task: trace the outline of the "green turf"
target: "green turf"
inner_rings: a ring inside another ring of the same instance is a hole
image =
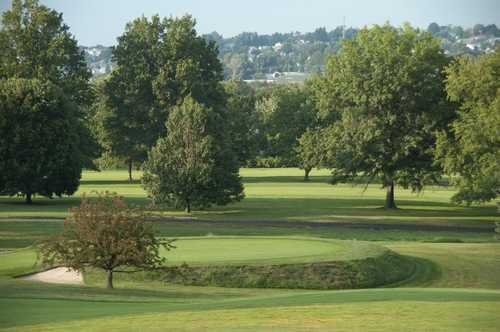
[[[363,222],[370,221],[394,223],[401,222],[425,224],[478,225],[497,219],[495,203],[488,204],[477,207],[461,207],[450,204],[449,200],[455,191],[450,187],[428,187],[423,193],[413,193],[409,190],[398,188],[396,192],[396,199],[400,209],[395,211],[387,211],[379,208],[383,206],[385,194],[378,184],[369,185],[364,191],[364,186],[354,186],[347,184],[333,186],[328,183],[328,170],[314,171],[310,182],[302,181],[302,171],[298,169],[242,169],[241,174],[244,181],[246,198],[242,202],[224,207],[216,207],[203,211],[196,211],[192,214],[199,218],[220,220],[224,219],[251,220],[256,219],[271,220],[275,219],[292,220],[321,220]],[[93,192],[107,190],[114,191],[126,197],[130,203],[147,205],[149,202],[138,180],[132,183],[126,182],[126,171],[84,172],[79,190],[74,197],[50,200],[42,197],[36,197],[34,206],[26,206],[20,198],[0,197],[0,218],[27,217],[63,218],[67,213],[68,208],[77,204],[80,196],[84,193],[91,196]],[[164,213],[173,216],[186,215],[182,211],[169,210]],[[136,178],[140,177],[140,172],[136,172]]]
[[[0,327],[30,331],[98,330],[130,330],[155,331],[163,329],[195,331],[206,329],[227,331],[238,330],[267,330],[272,327],[276,330],[289,329],[306,330],[310,321],[323,322],[315,326],[319,329],[331,330],[334,326],[340,330],[359,329],[405,330],[409,326],[405,322],[411,322],[414,331],[436,330],[451,331],[464,330],[495,331],[500,324],[500,282],[497,266],[492,265],[499,261],[500,244],[385,243],[393,250],[434,262],[439,269],[427,271],[400,288],[371,290],[344,291],[253,290],[174,286],[157,283],[117,282],[118,289],[111,291],[95,287],[89,287],[50,285],[0,278]],[[0,256],[0,276],[14,268],[29,269],[32,264],[19,256],[13,256],[5,262],[5,256]],[[405,288],[414,285],[436,287],[454,287],[458,288]],[[487,288],[492,290],[464,289],[470,287]],[[216,317],[224,318],[225,323],[221,325]],[[292,320],[295,327],[288,326]],[[380,325],[374,324],[381,319]],[[387,314],[381,317],[385,309]]]
[[[338,241],[307,238],[255,237],[206,237],[204,238],[181,238],[174,243],[176,249],[167,252],[163,249],[162,254],[166,256],[170,265],[178,265],[184,263],[191,265],[224,265],[253,264],[257,265],[278,264],[290,264],[329,261],[339,261],[359,259],[378,256],[387,251],[382,247],[358,241]]]
[[[110,291],[101,288],[102,280],[95,280],[86,286],[51,285],[11,279],[12,275],[34,271],[34,251],[18,250],[60,230],[62,222],[49,219],[66,217],[68,207],[77,205],[83,192],[109,190],[124,195],[129,202],[146,205],[148,201],[138,181],[127,183],[126,171],[85,172],[80,189],[75,197],[51,200],[36,197],[34,206],[26,206],[20,198],[0,197],[0,330],[37,331],[208,331],[409,331],[500,331],[500,248],[491,231],[491,222],[499,219],[494,202],[480,206],[466,207],[452,205],[448,201],[455,191],[450,187],[429,187],[420,195],[398,188],[395,196],[400,209],[395,211],[382,210],[384,191],[376,184],[368,186],[367,190],[346,184],[335,186],[328,185],[328,171],[313,171],[311,182],[302,182],[302,171],[295,169],[242,169],[246,198],[241,203],[194,212],[191,216],[208,222],[167,221],[155,223],[155,228],[162,237],[208,236],[196,242],[190,253],[187,246],[180,260],[207,262],[209,245],[215,236],[270,236],[303,237],[376,241],[401,254],[411,256],[418,263],[413,277],[391,288],[348,291],[321,291],[246,289],[176,286],[157,281],[132,280],[116,276],[116,290]],[[239,260],[250,262],[296,259],[297,255],[319,258],[324,254],[317,244],[310,248],[303,242],[293,244],[280,242],[278,246],[262,245],[268,249],[260,252],[238,247],[237,254],[216,245],[210,248],[212,255],[222,251],[226,263]],[[359,223],[451,226],[449,230],[362,228],[349,227]],[[324,221],[349,223],[345,227],[311,226],[296,221]],[[464,232],[453,226],[483,228],[489,230]],[[183,211],[166,210],[165,216],[185,216]],[[434,241],[441,242],[465,241],[491,243],[430,243]]]

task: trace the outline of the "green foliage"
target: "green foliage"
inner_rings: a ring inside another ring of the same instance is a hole
[[[216,134],[215,130],[219,129],[224,120],[214,110],[196,102],[193,98],[187,97],[182,104],[173,108],[167,122],[167,134],[165,138],[160,138],[150,154],[144,165],[143,185],[155,203],[166,202],[178,208],[185,208],[188,213],[192,207],[206,207],[213,204],[224,205],[233,201],[238,201],[243,197],[241,180],[238,174],[238,167],[231,146],[226,142],[227,138]]]
[[[224,102],[224,94],[219,83],[222,79],[222,68],[217,58],[217,50],[214,44],[206,41],[197,35],[195,28],[195,21],[189,16],[178,18],[169,18],[161,20],[158,16],[154,16],[149,20],[143,16],[127,24],[124,34],[118,38],[118,43],[113,52],[113,60],[117,64],[110,77],[103,84],[101,101],[99,107],[98,118],[101,125],[100,136],[106,150],[112,155],[128,161],[130,169],[133,161],[141,162],[146,159],[148,151],[164,133],[164,126],[171,108],[180,103],[189,94],[196,100],[210,107],[220,107]]]
[[[325,155],[324,150],[323,136],[324,132],[323,130],[315,129],[307,129],[304,133],[298,140],[298,146],[296,147],[296,151],[299,162],[299,167],[305,171],[305,181],[309,180],[309,174],[312,169],[316,168],[321,166]]]
[[[249,85],[242,81],[234,80],[224,82],[224,87],[227,98],[227,118],[232,143],[240,165],[245,165],[255,157],[257,153],[259,140],[259,119],[255,107],[256,99],[254,90]]]
[[[63,22],[61,14],[44,6],[39,4],[37,0],[13,0],[11,9],[3,13],[0,26],[0,79],[17,78],[36,79],[42,82],[47,81],[58,87],[70,102],[77,106],[75,114],[81,121],[81,125],[76,128],[83,167],[94,168],[92,161],[99,153],[99,147],[87,124],[89,120],[88,108],[93,98],[93,93],[89,83],[91,74],[86,65],[84,57],[78,48],[77,43],[69,31],[69,27]]]
[[[89,84],[91,74],[86,65],[83,54],[78,49],[77,42],[69,31],[69,27],[63,23],[62,14],[39,4],[37,0],[13,0],[11,9],[3,13],[0,34],[0,78],[17,77],[21,78],[47,80],[58,86],[70,100],[79,105],[85,105],[91,103],[92,93]]]
[[[460,58],[447,68],[447,91],[450,99],[460,105],[456,119],[450,125],[451,129],[448,133],[443,131],[439,136],[436,156],[448,174],[460,176],[453,178],[460,191],[453,197],[453,201],[460,203],[482,202],[494,199],[500,192],[500,51],[498,47],[496,52],[482,56],[476,59],[464,57]]]
[[[261,148],[263,156],[270,157],[279,157],[283,166],[293,166],[297,164],[297,160],[295,150],[298,144],[296,140],[304,133],[306,129],[312,125],[315,119],[313,111],[308,99],[307,91],[303,86],[293,85],[285,86],[274,86],[265,91],[259,100],[257,101],[256,108],[259,115],[263,132],[265,136],[265,145]]]
[[[79,149],[85,144],[81,140],[82,125],[78,118],[77,108],[58,87],[49,82],[42,82],[36,79],[30,80],[13,78],[0,80],[0,144],[0,193],[11,195],[21,194],[26,196],[26,202],[31,203],[32,195],[38,194],[50,197],[73,194],[78,188],[83,164],[85,160],[85,154]]]
[[[315,82],[317,104],[324,119],[331,122],[329,143],[330,157],[328,163],[333,169],[333,183],[355,178],[361,172],[370,179],[381,178],[388,191],[386,207],[395,208],[393,186],[397,184],[420,191],[425,184],[436,180],[440,170],[433,162],[433,151],[435,144],[435,131],[443,128],[452,113],[445,99],[443,70],[448,61],[441,48],[439,41],[427,33],[406,26],[400,29],[385,25],[361,30],[353,41],[345,41],[339,54],[330,58],[325,75],[319,82]]]
[[[43,265],[61,265],[75,270],[82,271],[89,267],[94,267],[102,269],[108,272],[108,288],[113,288],[112,277],[115,270],[120,267],[136,267],[146,269],[157,267],[165,262],[165,258],[160,255],[160,247],[162,246],[169,250],[173,247],[171,241],[162,241],[156,238],[151,224],[146,223],[144,211],[140,209],[128,207],[123,199],[115,195],[106,193],[91,201],[84,198],[79,207],[71,208],[71,216],[65,220],[63,232],[59,235],[41,242],[38,248]]]

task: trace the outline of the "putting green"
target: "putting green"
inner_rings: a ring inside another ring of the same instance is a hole
[[[162,253],[167,259],[169,265],[178,265],[184,263],[191,265],[217,265],[250,264],[260,265],[271,264],[283,264],[334,261],[344,261],[378,256],[386,252],[386,248],[368,243],[357,241],[345,241],[310,238],[266,237],[198,237],[196,238],[181,238],[174,243],[177,248],[167,252],[165,249]]]

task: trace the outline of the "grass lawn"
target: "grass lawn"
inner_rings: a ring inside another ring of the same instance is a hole
[[[430,187],[421,193],[413,193],[409,190],[398,188],[396,192],[396,201],[401,209],[393,211],[382,210],[385,194],[378,184],[369,185],[364,191],[364,186],[353,186],[349,184],[342,184],[335,186],[329,185],[329,170],[314,171],[309,182],[303,182],[301,169],[242,169],[241,173],[245,187],[246,198],[241,202],[224,207],[215,207],[202,211],[195,211],[192,215],[197,218],[213,220],[287,220],[291,221],[306,220],[317,220],[352,222],[405,223],[481,226],[494,220],[497,216],[496,207],[493,203],[480,206],[468,207],[454,206],[449,201],[455,190],[450,187]],[[82,194],[92,195],[92,192],[110,190],[126,197],[129,202],[147,206],[149,202],[138,180],[128,183],[126,171],[84,172],[80,188],[74,197],[50,200],[42,197],[35,197],[35,204],[28,206],[24,204],[22,198],[0,197],[0,218],[30,217],[35,218],[62,218],[66,216],[68,208],[77,204]],[[169,210],[163,214],[171,216],[184,216],[185,212]],[[140,172],[136,172],[135,176],[140,178]]]
[[[379,256],[386,251],[383,247],[359,241],[344,241],[326,240],[311,238],[258,237],[197,237],[193,238],[181,238],[174,243],[176,249],[167,252],[163,249],[162,254],[168,258],[168,265],[178,265],[184,263],[191,265],[222,265],[253,264],[258,265],[304,263],[313,262],[353,260]]]
[[[176,220],[154,222],[159,236],[178,237],[178,252],[164,253],[173,262],[215,264],[306,261],[310,259],[353,257],[348,249],[350,241],[338,241],[333,239],[377,241],[377,245],[369,245],[359,254],[367,255],[381,249],[381,245],[403,255],[411,256],[420,263],[411,278],[390,288],[336,291],[271,289],[244,289],[184,286],[168,284],[158,281],[145,281],[117,277],[115,290],[102,289],[103,280],[89,280],[85,286],[55,285],[16,280],[13,276],[34,271],[36,255],[32,249],[24,249],[35,241],[59,231],[68,208],[77,204],[82,194],[98,190],[116,191],[132,203],[149,204],[139,182],[127,183],[125,171],[85,172],[80,189],[75,197],[51,200],[36,197],[34,206],[25,206],[19,198],[0,197],[0,331],[9,331],[275,331],[500,331],[500,245],[492,232],[492,224],[499,216],[493,203],[472,207],[459,207],[448,203],[454,191],[449,187],[431,187],[419,195],[399,188],[395,194],[400,210],[388,211],[381,209],[385,193],[375,184],[366,189],[349,185],[332,186],[328,184],[328,171],[314,171],[310,182],[302,182],[302,171],[295,169],[243,169],[242,173],[247,197],[240,203],[193,212],[194,221]],[[181,211],[164,211],[165,216],[185,216]],[[239,236],[260,236],[240,242]]]

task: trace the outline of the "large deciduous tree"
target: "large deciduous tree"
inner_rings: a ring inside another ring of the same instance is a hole
[[[79,147],[81,145],[79,133],[81,126],[76,105],[68,99],[61,89],[49,82],[44,82],[34,79],[30,80],[24,79],[0,79],[0,194],[16,195],[20,193],[25,196],[27,203],[31,203],[33,194],[39,194],[50,197],[73,194],[78,188],[82,165],[85,158]]]
[[[118,44],[113,51],[113,60],[116,66],[103,88],[104,96],[99,118],[102,123],[101,139],[106,149],[110,154],[127,160],[129,167],[129,179],[131,180],[132,163],[144,161],[149,150],[164,133],[164,127],[170,109],[182,101],[189,94],[196,100],[210,107],[224,104],[224,92],[219,83],[223,77],[222,67],[217,57],[217,49],[214,42],[208,42],[197,34],[195,28],[195,20],[189,16],[161,19],[156,15],[149,20],[143,16],[127,24],[124,34],[118,38]]]
[[[181,105],[173,108],[167,123],[167,136],[159,139],[144,165],[143,182],[147,192],[153,199],[155,203],[165,203],[190,212],[192,207],[205,207],[215,204],[222,205],[234,201],[239,200],[243,197],[241,180],[238,174],[238,166],[233,153],[227,142],[228,136],[216,135],[214,131],[224,129],[219,125],[225,121],[217,112],[198,103],[191,97],[187,97]]]
[[[0,160],[3,164],[2,173],[10,175],[0,175],[6,178],[0,191],[11,194],[18,192],[25,195],[27,202],[31,202],[31,195],[37,193],[48,196],[74,193],[78,185],[82,167],[92,167],[92,160],[98,155],[98,147],[86,123],[88,119],[87,110],[93,96],[89,83],[91,74],[86,65],[83,54],[62,19],[62,15],[42,5],[35,0],[13,0],[11,9],[3,13],[0,26],[0,79],[2,83],[2,133],[1,137],[2,141]],[[22,184],[17,181],[26,176]],[[34,182],[27,184],[28,178]],[[40,188],[42,181],[45,189]],[[67,121],[67,126],[60,125]],[[60,107],[58,115],[56,107]]]
[[[477,58],[463,57],[451,64],[447,69],[446,89],[450,99],[460,105],[457,114],[457,118],[451,123],[449,132],[444,131],[439,135],[437,153],[437,157],[447,173],[453,178],[459,189],[458,193],[453,197],[453,201],[460,203],[484,202],[495,198],[500,194],[500,47],[493,53],[483,55]]]
[[[433,161],[436,131],[444,128],[451,115],[444,90],[444,69],[449,61],[440,46],[440,42],[429,33],[414,29],[407,25],[400,29],[386,25],[362,29],[353,41],[344,41],[340,52],[329,59],[326,72],[321,82],[315,84],[321,96],[318,103],[322,109],[318,113],[332,123],[330,142],[330,165],[333,169],[333,183],[348,180],[360,175],[366,176],[370,180],[381,179],[383,187],[387,189],[385,208],[396,208],[394,197],[394,186],[399,185],[420,191],[424,185],[437,179],[440,169]]]
[[[160,253],[160,247],[164,247],[168,250],[173,248],[172,240],[163,240],[156,238],[151,224],[146,222],[144,211],[138,208],[129,207],[120,197],[111,194],[105,193],[92,200],[84,198],[79,207],[75,207],[70,210],[70,215],[65,221],[62,233],[44,241],[38,247],[43,265],[61,265],[74,270],[83,271],[87,268],[99,268],[105,270],[107,274],[107,288],[113,288],[113,274],[117,269],[132,267],[143,269],[152,269],[162,265],[166,260]]]

